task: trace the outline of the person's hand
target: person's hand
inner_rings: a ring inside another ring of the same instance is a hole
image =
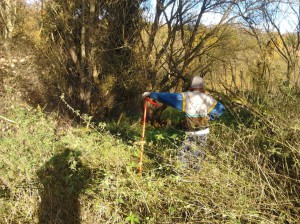
[[[150,92],[145,92],[142,94],[142,98],[145,99],[145,98],[150,96]]]

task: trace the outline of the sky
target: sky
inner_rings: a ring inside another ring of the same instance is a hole
[[[26,0],[26,3],[31,4],[35,2],[39,2],[39,0]]]
[[[286,7],[282,6],[282,14],[278,19],[278,23],[280,27],[280,31],[283,33],[289,32],[293,32],[298,23],[298,20],[296,15],[292,12],[290,7]],[[211,25],[218,22],[220,20],[221,16],[220,14],[212,13],[208,13],[204,14],[202,22],[206,25]],[[153,12],[156,4],[156,0],[149,0],[147,6],[148,4]],[[40,0],[26,0],[27,4],[32,4],[36,2],[40,2]]]
[[[280,27],[280,31],[283,33],[292,32],[296,29],[299,22],[296,14],[289,5],[286,4],[281,4],[279,5],[281,12],[277,18],[277,20],[276,24]],[[203,24],[208,25],[217,24],[215,23],[219,22],[222,17],[222,15],[216,13],[208,12],[203,15],[202,22]],[[300,5],[299,7],[300,2],[298,1],[289,1],[289,4],[293,4],[294,3],[293,7],[297,10],[298,9],[299,10]],[[151,6],[153,11],[156,4],[156,0],[150,0],[150,4]]]

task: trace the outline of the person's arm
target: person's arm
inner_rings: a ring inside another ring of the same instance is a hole
[[[172,107],[181,111],[183,111],[184,107],[184,98],[185,98],[183,93],[177,93],[159,92],[151,92],[149,93],[145,93],[142,95],[147,97],[148,96],[153,99]]]
[[[218,101],[211,97],[207,99],[208,102],[207,102],[209,106],[208,115],[210,119],[211,120],[215,120],[217,119],[224,113],[225,109],[224,105],[222,104]]]

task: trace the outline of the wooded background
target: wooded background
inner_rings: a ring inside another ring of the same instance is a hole
[[[63,93],[72,106],[95,117],[107,116],[111,110],[136,110],[139,106],[141,93],[145,91],[182,91],[186,89],[192,76],[197,75],[205,77],[208,88],[213,91],[235,94],[244,94],[255,89],[274,94],[283,86],[299,90],[299,32],[300,10],[298,1],[282,1],[266,0],[262,1],[246,0],[222,1],[204,0],[168,0],[147,1],[137,0],[127,0],[103,1],[89,0],[85,1],[73,0],[54,1],[46,0],[34,1],[14,0],[3,0],[0,6],[0,32],[3,45],[9,55],[11,46],[16,39],[22,39],[32,43],[40,52],[39,62],[42,66],[43,74],[41,78],[45,81],[47,90],[57,97]]]

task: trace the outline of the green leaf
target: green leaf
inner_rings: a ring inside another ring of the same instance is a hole
[[[156,140],[161,140],[165,139],[162,134],[158,134],[154,136],[158,139]]]

